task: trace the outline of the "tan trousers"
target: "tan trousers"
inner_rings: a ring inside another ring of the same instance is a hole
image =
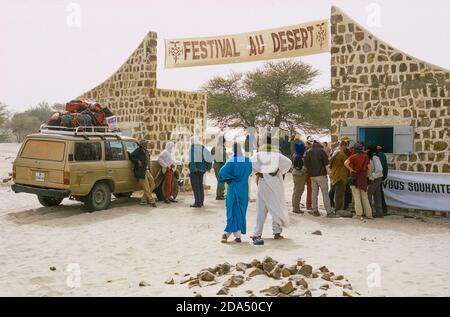
[[[294,185],[293,193],[292,198],[292,203],[293,211],[300,211],[300,203],[302,195],[304,192],[305,185],[306,181],[306,177],[304,169],[300,170],[301,171],[294,169],[292,173],[292,174]]]
[[[352,193],[354,202],[355,212],[357,216],[362,216],[364,211],[364,213],[367,218],[372,218],[372,212],[371,205],[368,198],[368,194],[367,192],[360,189],[356,188],[356,186],[350,186]]]
[[[331,214],[332,212],[331,202],[329,196],[328,191],[329,193],[328,184],[328,180],[327,176],[319,176],[315,177],[310,177],[311,181],[312,189],[312,204],[313,212],[318,212],[318,200],[319,190],[320,188],[325,209],[327,213],[327,214]]]
[[[141,197],[141,202],[146,203],[155,203],[155,199],[153,198],[152,193],[155,188],[155,183],[154,179],[149,170],[147,170],[145,175],[145,179],[139,179],[139,182],[144,192],[142,198]]]

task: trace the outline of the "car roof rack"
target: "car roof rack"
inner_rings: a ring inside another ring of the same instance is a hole
[[[118,139],[121,139],[121,130],[118,128],[111,128],[107,126],[83,126],[73,127],[55,126],[51,126],[43,123],[40,127],[39,132],[45,134],[67,135],[72,136],[79,136],[85,139],[90,139],[87,137],[99,137],[103,139],[108,136],[115,137]]]

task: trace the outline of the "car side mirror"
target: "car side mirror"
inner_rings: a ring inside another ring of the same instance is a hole
[[[73,160],[74,162],[74,155],[73,154],[69,154],[68,159],[68,161],[72,162]]]

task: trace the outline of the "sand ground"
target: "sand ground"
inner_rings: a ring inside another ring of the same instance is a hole
[[[192,296],[195,290],[204,296],[216,294],[216,289],[190,289],[184,285],[165,285],[164,281],[175,274],[196,273],[200,270],[226,261],[232,264],[240,261],[249,262],[254,258],[261,259],[267,254],[280,262],[294,264],[297,258],[302,258],[315,267],[325,265],[336,273],[343,274],[362,296],[450,296],[450,226],[448,218],[437,221],[421,221],[395,216],[364,222],[354,219],[332,219],[290,214],[291,224],[284,232],[286,239],[279,241],[272,240],[269,216],[265,229],[266,245],[253,247],[247,235],[241,245],[233,243],[223,244],[219,242],[225,223],[224,201],[215,201],[213,192],[207,194],[205,209],[189,209],[192,200],[190,193],[182,193],[177,204],[165,205],[158,202],[158,209],[138,205],[139,192],[131,199],[115,200],[108,210],[88,214],[78,202],[64,201],[62,207],[42,208],[34,195],[14,194],[8,184],[0,185],[0,296]],[[6,177],[18,148],[18,144],[0,144],[0,177]],[[257,291],[273,285],[267,278],[257,277],[235,294],[243,296],[246,289]],[[380,269],[380,287],[370,287],[367,282],[371,275],[374,262]],[[69,268],[79,268],[81,285],[71,288],[66,281],[73,280],[73,273],[65,272]],[[251,202],[248,211],[248,230],[250,235],[255,224],[255,203]],[[292,181],[290,174],[286,179],[286,199],[288,206],[292,190]],[[142,279],[149,283],[149,287],[138,287]],[[209,174],[206,182],[214,185],[213,175]],[[311,235],[314,230],[321,230],[323,236]],[[251,187],[253,198],[257,187],[253,183]],[[55,267],[55,272],[48,268]]]

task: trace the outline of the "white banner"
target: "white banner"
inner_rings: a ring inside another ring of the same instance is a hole
[[[170,68],[248,62],[263,60],[301,56],[327,52],[329,51],[329,47],[330,37],[328,20],[321,20],[273,29],[253,32],[211,37],[180,39],[170,39],[165,41],[165,67]]]
[[[393,206],[403,208],[409,208],[413,209],[450,212],[450,174],[438,173],[406,172],[402,171],[389,171],[388,176],[384,183],[384,189],[385,199],[388,206]]]

